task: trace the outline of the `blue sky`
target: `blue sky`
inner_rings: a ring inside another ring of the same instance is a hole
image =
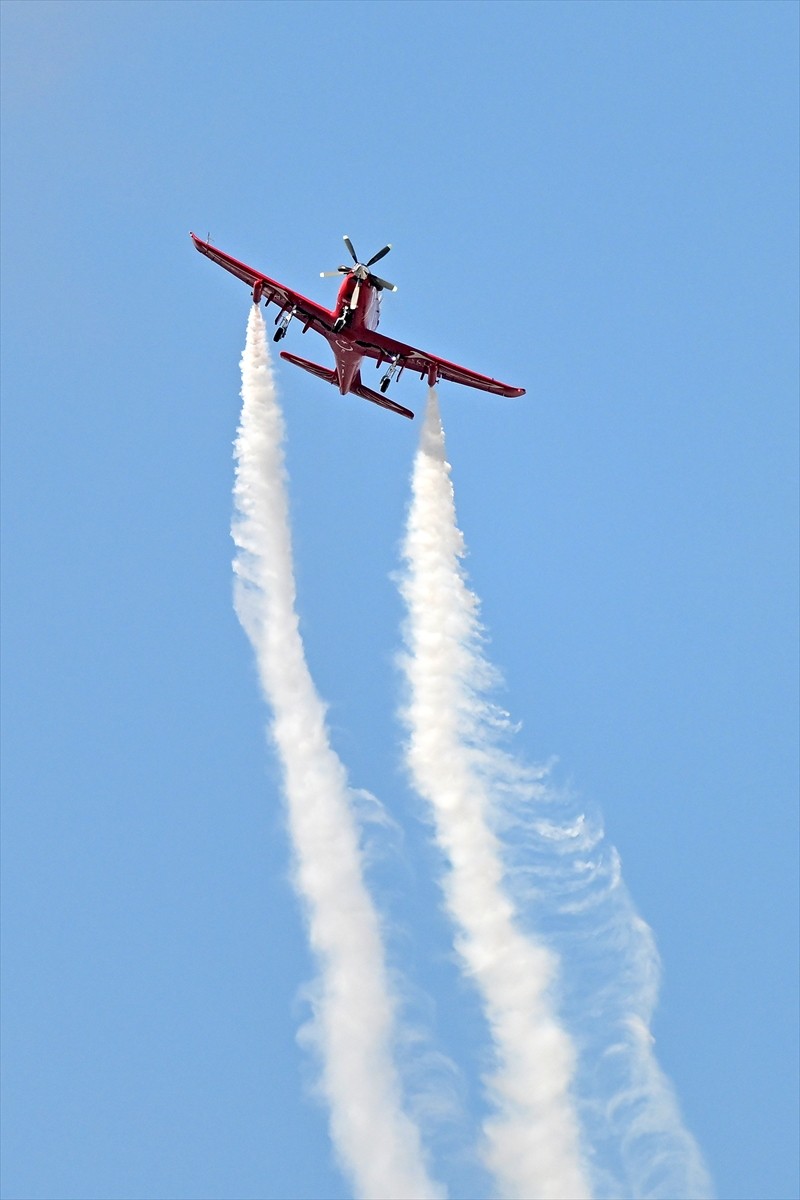
[[[7,3],[3,5],[3,651],[4,1195],[14,1199],[346,1197],[330,1154],[324,1111],[309,1097],[314,1071],[295,1039],[312,970],[291,885],[280,795],[251,654],[231,609],[230,487],[248,292],[191,250],[189,228],[296,289],[332,304],[335,284],[317,277],[340,262],[345,231],[363,255],[394,242],[382,272],[400,288],[383,303],[385,332],[529,390],[513,402],[443,385],[440,396],[470,572],[528,760],[559,759],[556,775],[602,809],[636,904],[656,933],[664,965],[657,1048],[724,1199],[797,1194],[797,7],[790,4]],[[371,871],[416,1019],[459,1065],[464,1107],[476,1104],[478,1007],[450,961],[450,931],[438,908],[435,854],[402,770],[396,572],[417,428],[282,367],[300,609],[309,661],[352,783],[378,794],[400,828]],[[442,1153],[455,1196],[475,1193],[470,1166],[455,1138]],[[420,411],[425,385],[403,379],[395,398]],[[291,333],[286,348],[328,360]]]

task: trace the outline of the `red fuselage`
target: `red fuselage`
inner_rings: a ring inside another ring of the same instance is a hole
[[[333,352],[336,362],[339,390],[343,396],[351,390],[364,356],[357,344],[359,334],[377,329],[380,319],[380,291],[366,281],[361,282],[355,309],[350,310],[350,300],[357,282],[354,276],[347,274],[339,290],[334,315],[338,320],[347,314],[347,323],[340,333],[333,332],[325,334]]]

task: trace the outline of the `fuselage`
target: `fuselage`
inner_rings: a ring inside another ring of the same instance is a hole
[[[356,343],[360,332],[378,329],[380,317],[380,290],[366,281],[361,281],[355,309],[350,309],[351,299],[358,280],[353,276],[347,274],[339,290],[334,314],[338,322],[346,317],[346,323],[340,332],[333,331],[325,335],[332,349],[336,362],[339,389],[342,395],[349,392],[358,375],[364,355]]]

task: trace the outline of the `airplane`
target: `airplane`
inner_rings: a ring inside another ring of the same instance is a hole
[[[432,387],[442,379],[508,397],[520,397],[526,390],[509,386],[425,352],[377,332],[382,290],[396,291],[396,286],[376,275],[370,269],[391,250],[389,243],[364,263],[360,262],[350,238],[345,234],[344,242],[355,265],[340,265],[336,271],[321,272],[321,278],[344,275],[335,308],[331,311],[239,261],[191,233],[191,237],[197,250],[251,287],[253,304],[277,305],[275,343],[283,339],[292,320],[296,318],[304,334],[310,328],[322,335],[332,348],[336,366],[331,369],[287,352],[281,352],[282,358],[337,387],[342,395],[351,393],[413,420],[414,413],[391,400],[385,394],[393,377],[399,379],[405,369],[418,373]],[[377,368],[386,367],[376,392],[365,386],[360,375],[363,359],[375,359]]]

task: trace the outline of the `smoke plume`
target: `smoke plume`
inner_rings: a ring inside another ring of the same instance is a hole
[[[660,962],[652,931],[639,914],[623,881],[619,854],[606,840],[601,817],[580,807],[575,797],[549,786],[543,777],[536,788],[536,805],[509,804],[506,815],[514,834],[507,860],[522,907],[535,910],[562,962],[562,1016],[580,1043],[577,1084],[580,1118],[591,1153],[593,1187],[598,1200],[705,1200],[714,1194],[712,1184],[697,1143],[684,1125],[673,1088],[657,1061],[651,1028],[660,982]]]
[[[436,840],[450,868],[443,881],[446,904],[457,931],[456,943],[464,971],[472,978],[482,1000],[496,1055],[496,1069],[486,1081],[495,1111],[484,1123],[486,1161],[504,1196],[525,1200],[577,1200],[590,1194],[581,1154],[579,1127],[571,1091],[576,1055],[570,1039],[555,1018],[552,994],[558,962],[548,947],[522,931],[504,879],[504,868],[497,826],[496,784],[509,765],[495,748],[495,734],[502,717],[483,697],[493,673],[482,653],[477,600],[467,587],[460,561],[465,548],[456,521],[453,493],[436,395],[431,389],[412,479],[412,496],[404,548],[406,567],[401,586],[408,610],[404,664],[410,692],[405,716],[409,731],[408,760],[415,788],[431,807]]]
[[[574,799],[548,786],[545,770],[528,770],[501,747],[511,728],[508,717],[487,698],[498,677],[483,653],[477,598],[468,588],[461,562],[466,549],[459,529],[436,394],[431,391],[415,464],[404,552],[406,567],[401,586],[407,606],[405,670],[410,691],[405,717],[409,731],[408,762],[416,788],[431,807],[436,839],[450,867],[443,884],[463,965],[482,997],[497,1060],[496,1072],[487,1082],[496,1113],[485,1125],[487,1160],[505,1196],[549,1198],[585,1196],[705,1200],[713,1191],[699,1148],[684,1126],[674,1093],[655,1056],[650,1024],[658,993],[660,965],[651,930],[639,916],[622,880],[619,855],[605,840],[601,821],[579,810]],[[558,984],[559,1023],[555,1018],[554,983]]]
[[[372,1200],[437,1197],[443,1194],[425,1172],[419,1131],[403,1110],[400,1082],[392,1058],[395,1016],[377,915],[364,884],[357,827],[344,768],[329,743],[324,706],[316,692],[306,662],[295,605],[295,592],[283,449],[283,419],[277,400],[261,312],[252,306],[241,365],[243,406],[236,443],[235,514],[232,531],[237,550],[234,562],[236,611],[255,651],[262,688],[273,713],[271,731],[282,768],[290,834],[294,852],[296,887],[304,906],[311,946],[319,967],[313,1029],[321,1060],[321,1086],[330,1109],[330,1129],[336,1150],[359,1195]]]

